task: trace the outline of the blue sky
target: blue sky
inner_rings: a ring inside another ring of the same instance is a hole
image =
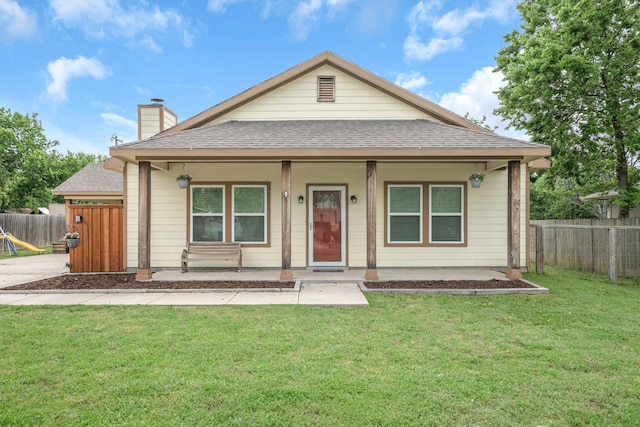
[[[491,113],[499,104],[493,92],[502,84],[501,75],[492,72],[498,50],[504,45],[503,36],[520,26],[520,18],[512,0],[203,0],[0,0],[0,106],[22,113],[38,113],[48,138],[60,141],[59,150],[107,155],[113,134],[127,142],[137,139],[137,105],[149,103],[150,98],[163,98],[166,104],[182,121],[323,51],[330,50],[348,60],[462,115],[468,112],[474,117],[487,116],[489,124],[505,126]],[[498,130],[503,135],[518,136],[514,131]]]

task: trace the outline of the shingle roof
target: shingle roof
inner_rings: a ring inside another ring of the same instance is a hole
[[[231,121],[168,135],[159,135],[142,141],[119,145],[116,150],[150,150],[159,149],[166,150],[258,149],[262,150],[277,149],[316,149],[333,151],[344,149],[412,149],[449,148],[472,149],[535,149],[547,146],[505,137],[486,132],[476,131],[423,119],[416,120],[308,120],[286,121]]]
[[[82,193],[85,194],[92,194],[119,195],[123,194],[123,177],[121,173],[115,172],[104,168],[102,163],[93,163],[87,165],[82,169],[54,189],[52,193],[61,195]]]

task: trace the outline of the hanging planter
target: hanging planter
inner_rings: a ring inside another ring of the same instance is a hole
[[[484,179],[484,174],[478,173],[474,173],[468,178],[471,183],[472,188],[478,188],[482,185],[481,184]]]
[[[177,181],[179,188],[180,188],[184,189],[188,187],[189,183],[192,179],[192,177],[188,174],[182,174],[177,177]]]
[[[75,248],[78,246],[79,242],[80,234],[77,232],[67,232],[64,237],[66,241],[67,247],[71,248]]]

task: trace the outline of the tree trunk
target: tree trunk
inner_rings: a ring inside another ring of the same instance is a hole
[[[619,192],[620,195],[628,189],[628,165],[624,140],[625,136],[623,131],[621,128],[616,115],[612,116],[612,122],[614,133],[616,152],[616,176]],[[624,202],[618,206],[620,206],[620,218],[629,218],[629,208],[628,203]]]

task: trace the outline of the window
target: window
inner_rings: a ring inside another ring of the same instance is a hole
[[[423,204],[422,197],[422,185],[401,186],[399,185],[388,185],[388,242],[393,243],[422,243],[422,208]]]
[[[266,186],[258,186],[238,185],[233,187],[233,242],[243,242],[266,243]]]
[[[320,102],[335,102],[335,76],[318,76],[318,95],[317,100]]]
[[[465,245],[465,200],[463,184],[397,183],[392,184],[387,183],[385,188],[386,192],[386,237],[385,244],[392,245]]]
[[[268,184],[219,184],[217,185],[191,185],[191,205],[190,209],[191,219],[191,241],[196,242],[241,242],[251,244],[268,244],[268,227],[267,216]]]
[[[463,226],[463,185],[429,185],[430,193],[430,243],[464,243]]]
[[[208,241],[221,242],[225,241],[224,212],[224,187],[220,186],[192,186],[191,210],[192,220],[192,241],[196,242],[203,241]]]

